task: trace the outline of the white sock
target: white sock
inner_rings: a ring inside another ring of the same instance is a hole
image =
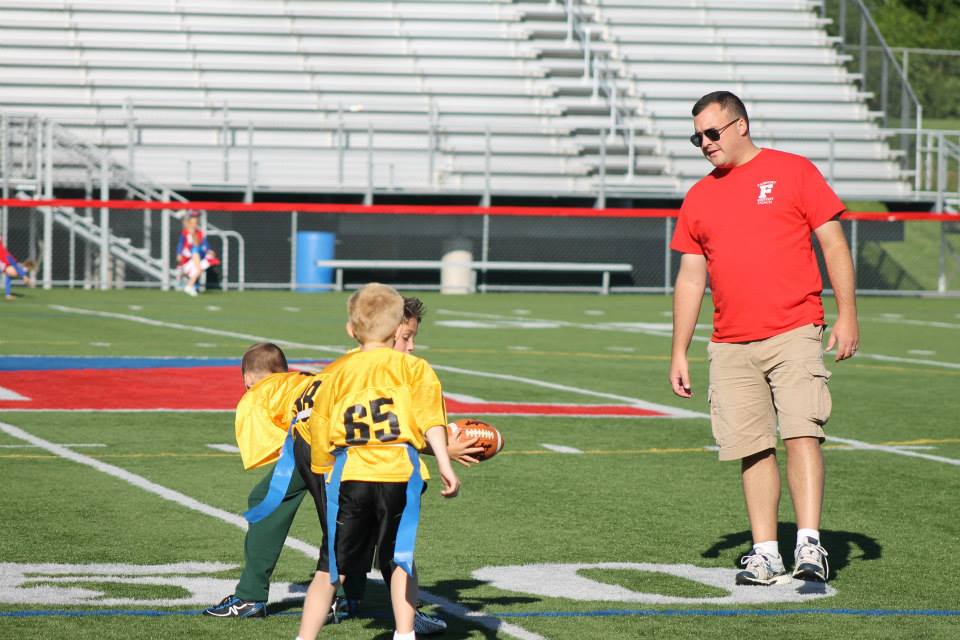
[[[818,530],[802,528],[797,530],[797,545],[803,544],[807,543],[807,538],[813,538],[818,545],[820,538]]]
[[[413,631],[406,633],[402,633],[395,631],[393,636],[393,640],[415,640],[415,632]]]
[[[756,542],[753,547],[754,551],[759,552],[765,555],[776,558],[780,557],[777,540],[772,541]]]

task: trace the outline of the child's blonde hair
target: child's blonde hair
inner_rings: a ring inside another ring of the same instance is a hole
[[[397,329],[404,320],[404,298],[390,286],[378,283],[369,283],[350,296],[347,306],[349,323],[353,331],[353,335],[361,344],[373,342],[386,342],[391,341]]]

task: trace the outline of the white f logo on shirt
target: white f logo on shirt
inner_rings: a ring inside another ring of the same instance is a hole
[[[757,204],[765,205],[766,204],[772,204],[774,200],[772,194],[776,181],[765,181],[767,182],[758,183],[759,193],[757,200]]]

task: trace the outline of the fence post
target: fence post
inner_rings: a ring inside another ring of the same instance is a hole
[[[364,205],[372,205],[373,201],[374,182],[373,143],[373,130],[372,123],[368,123],[367,140],[367,191],[364,197]]]
[[[110,212],[108,206],[102,206],[100,212],[100,267],[99,271],[100,281],[100,289],[104,290],[108,289],[109,281],[110,244],[109,239],[109,224]],[[109,200],[109,159],[105,156],[101,159],[100,184],[100,199],[105,202]]]
[[[605,208],[606,204],[606,155],[607,147],[606,132],[602,127],[599,131],[600,135],[600,150],[599,183],[599,191],[594,208]]]
[[[881,108],[883,112],[883,125],[885,129],[889,126],[888,92],[889,81],[888,79],[889,61],[885,51],[881,55],[881,94],[880,98]]]
[[[858,265],[859,241],[859,237],[858,220],[853,220],[851,223],[851,237],[850,241],[851,255],[855,274],[855,289],[856,287],[856,277]]]
[[[296,286],[296,273],[297,251],[298,213],[296,210],[291,213],[291,221],[290,242],[291,246],[290,271],[290,290],[295,292]]]
[[[565,5],[567,21],[566,40],[565,44],[569,47],[573,44],[574,22],[572,0],[565,0]]]
[[[42,273],[44,289],[52,289],[52,283],[53,208],[48,206],[44,208],[43,250],[42,255],[43,268]],[[53,121],[47,121],[45,138],[44,197],[53,198]]]
[[[947,291],[946,266],[947,246],[947,241],[944,222],[939,222],[940,232],[939,272],[938,281],[938,293],[944,293]]]
[[[670,248],[670,244],[673,233],[673,218],[669,216],[665,216],[665,223],[664,258],[664,293],[669,294],[672,288],[672,252]]]
[[[489,207],[491,203],[491,137],[490,126],[486,125],[485,129],[484,166],[484,191],[481,206]]]
[[[4,199],[9,198],[9,184],[8,167],[9,163],[8,134],[8,123],[6,114],[0,112],[0,182],[0,190]],[[3,205],[0,209],[0,236],[4,241],[8,241],[8,209],[7,205]]]
[[[867,42],[867,22],[866,15],[861,8],[859,41],[860,55],[859,65],[860,69],[862,87],[862,91],[867,91],[868,84],[867,81],[867,57],[868,53]]]
[[[828,133],[829,153],[829,164],[828,168],[829,174],[829,181],[832,187],[835,181],[835,161],[836,157],[835,148],[835,134],[832,130]]]
[[[254,147],[253,142],[254,130],[253,121],[248,122],[247,133],[248,137],[247,144],[247,182],[244,203],[253,203],[255,171],[254,166]]]
[[[342,104],[338,104],[337,140],[337,187],[343,188],[344,172],[344,168],[345,142]]]
[[[908,73],[909,55],[909,50],[904,47],[903,54],[903,74],[901,90],[901,106],[900,129],[907,129],[909,126],[909,104],[908,83],[909,77]],[[907,144],[908,138],[905,133],[901,133],[901,149],[906,153],[910,152]],[[919,172],[919,166],[915,166],[916,171]],[[919,140],[916,140],[914,144],[919,145]]]
[[[160,260],[161,270],[161,291],[170,291],[170,271],[169,267],[170,251],[170,211],[164,208],[161,212],[161,250]],[[164,191],[163,195],[164,201],[169,201],[170,195],[169,191]]]
[[[590,78],[591,43],[591,30],[589,26],[584,27],[584,37],[583,48],[584,52],[583,63],[583,75],[581,81],[584,84],[588,82]]]

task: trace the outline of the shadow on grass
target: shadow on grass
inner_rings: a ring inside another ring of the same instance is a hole
[[[370,580],[361,613],[357,622],[372,633],[375,640],[390,640],[393,636],[393,615],[390,608],[389,597],[380,580]],[[476,588],[486,583],[475,580],[449,580],[423,586],[430,593],[444,598],[473,612],[482,610],[491,605],[507,605],[536,602],[537,598],[523,597],[462,598],[459,592]],[[432,615],[436,613],[447,622],[448,626],[443,638],[454,640],[463,640],[478,632],[485,638],[493,639],[497,637],[497,631],[488,627],[497,627],[500,621],[493,616],[477,616],[476,620],[460,618],[442,610],[431,612],[429,608],[424,611]],[[268,615],[298,615],[303,606],[303,598],[295,597],[268,605]],[[296,594],[305,594],[310,581],[292,584],[290,589]],[[479,621],[485,622],[487,626],[481,625]]]
[[[875,538],[855,532],[828,530],[821,530],[821,543],[829,552],[830,578],[835,578],[841,570],[848,566],[852,560],[867,561],[881,559],[882,547]],[[738,569],[740,558],[752,549],[752,533],[747,530],[725,535],[700,555],[705,558],[718,558],[724,550],[746,547],[745,551],[737,556],[734,564]],[[780,523],[778,527],[778,538],[783,549],[784,542],[791,546],[796,537],[796,525]],[[856,553],[854,547],[860,550]]]

